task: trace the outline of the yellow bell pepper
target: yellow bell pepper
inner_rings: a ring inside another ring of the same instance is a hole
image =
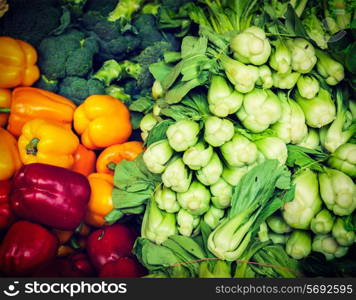
[[[18,145],[21,159],[24,164],[42,163],[67,168],[71,168],[74,162],[74,154],[79,145],[79,139],[71,130],[57,123],[50,121],[39,119],[35,119],[26,123],[22,129],[22,134],[19,138]]]
[[[22,165],[20,158],[19,153],[17,146],[17,142],[14,136],[13,136],[6,130],[0,127],[0,181],[10,179],[14,174]]]
[[[26,42],[5,36],[0,36],[0,88],[13,88],[20,85],[23,86],[31,86],[40,76],[40,72],[38,66],[36,65],[37,59],[37,52],[31,45]]]
[[[77,133],[81,135],[82,144],[87,148],[92,149],[101,149],[116,144],[124,143],[130,136],[132,132],[132,126],[130,120],[130,113],[126,106],[119,100],[113,97],[105,95],[92,95],[85,100],[74,112],[74,127]]]
[[[98,227],[104,226],[106,222],[104,218],[113,208],[112,198],[113,182],[113,176],[106,174],[92,173],[94,174],[89,175],[88,178],[91,189],[91,194],[90,199],[88,205],[88,209],[86,217],[86,223],[93,226]]]
[[[10,90],[2,88],[0,88],[0,127],[4,127],[7,123],[9,115],[8,112],[10,111],[11,99],[11,94]]]

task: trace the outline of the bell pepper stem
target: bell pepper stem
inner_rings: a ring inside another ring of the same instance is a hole
[[[117,164],[113,162],[111,162],[107,164],[107,168],[112,171],[116,171],[115,170]]]
[[[38,148],[37,147],[40,140],[39,138],[33,138],[26,147],[26,153],[29,155],[36,155],[38,151]]]
[[[0,108],[0,113],[10,113],[11,111],[11,109],[9,108]]]

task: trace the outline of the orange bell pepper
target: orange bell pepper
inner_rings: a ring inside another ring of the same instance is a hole
[[[68,128],[71,128],[72,124],[73,116],[76,106],[73,102],[66,98],[51,92],[36,88],[28,87],[15,88],[12,94],[11,114],[9,118],[8,129],[11,133],[17,136],[21,135],[22,128],[26,122],[35,119],[42,119],[57,122],[64,125]]]
[[[79,138],[70,130],[57,123],[39,119],[35,119],[26,123],[22,130],[22,134],[19,138],[18,145],[21,159],[24,164],[41,163],[67,168],[71,168],[74,162],[74,154],[79,145]]]
[[[40,72],[38,66],[36,65],[37,61],[37,52],[31,45],[26,42],[1,35],[0,40],[0,88],[13,88],[19,86],[31,86],[40,76]]]
[[[143,147],[143,143],[136,141],[131,141],[125,143],[111,146],[102,151],[97,160],[96,167],[98,173],[105,173],[113,175],[115,170],[116,164],[123,160],[134,160],[139,154],[143,152],[144,148]]]
[[[105,225],[106,222],[104,218],[113,208],[112,196],[113,184],[113,177],[108,174],[104,174],[94,173],[90,175],[89,174],[88,178],[91,189],[91,194],[90,199],[88,205],[88,209],[86,217],[86,223],[93,226],[98,227]]]
[[[94,151],[90,150],[89,150],[82,145],[80,144],[74,154],[74,163],[72,167],[72,170],[79,173],[84,174],[82,175],[87,176],[95,171],[96,156]]]
[[[81,135],[82,144],[89,149],[100,149],[127,141],[132,132],[132,126],[130,120],[130,113],[126,106],[119,100],[113,97],[105,95],[91,95],[74,111],[74,127],[77,133]]]
[[[11,94],[10,90],[2,88],[0,88],[0,127],[1,127],[5,126],[8,120],[9,112],[10,112],[11,98]]]
[[[8,131],[0,127],[0,180],[7,180],[11,178],[22,165],[15,137],[11,135]]]

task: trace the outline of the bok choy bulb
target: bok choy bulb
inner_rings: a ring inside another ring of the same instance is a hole
[[[330,85],[335,85],[339,83],[340,81],[344,79],[344,69],[343,65],[333,59],[325,52],[317,49],[316,51],[316,55],[318,59],[317,65],[317,69],[320,75],[325,78],[326,83]]]
[[[165,170],[162,175],[162,181],[165,186],[165,187],[170,188],[174,191],[177,192],[186,192],[190,186],[192,175],[184,164],[181,158],[176,157],[176,158],[171,161],[167,166]]]
[[[223,171],[222,176],[225,181],[232,186],[236,186],[240,181],[243,176],[244,175],[250,170],[250,166],[247,166],[243,167],[225,167]],[[252,168],[255,165],[251,165]]]
[[[266,222],[263,222],[260,226],[259,230],[257,234],[258,238],[260,242],[265,242],[269,240],[269,236],[268,229]]]
[[[197,143],[198,139],[198,134],[200,130],[199,124],[191,120],[181,120],[169,126],[166,133],[170,146],[176,151],[186,151],[189,147],[193,146]]]
[[[351,246],[355,241],[356,243],[356,236],[354,231],[348,231],[345,226],[346,226],[345,221],[341,218],[337,218],[337,219],[332,229],[332,235],[336,240],[339,245],[344,246]]]
[[[297,143],[298,146],[301,146],[310,149],[316,149],[319,145],[320,144],[319,135],[317,130],[310,127],[307,134],[300,143]]]
[[[259,140],[255,141],[255,144],[260,152],[263,154],[266,159],[277,159],[280,163],[281,164],[285,164],[287,159],[288,153],[286,145],[282,140],[276,137],[266,137]]]
[[[213,149],[210,145],[206,146],[204,142],[198,142],[197,144],[191,147],[184,152],[183,157],[183,161],[190,169],[194,170],[198,170],[203,167],[204,167],[208,164],[212,157],[213,153]]]
[[[335,106],[330,94],[327,90],[320,88],[319,92],[317,96],[311,99],[307,99],[302,97],[297,91],[296,95],[296,99],[298,103],[301,107],[304,113],[306,120],[307,125],[314,128],[320,128],[330,123],[335,119],[336,111]]]
[[[230,46],[234,54],[234,57],[240,61],[247,64],[262,65],[266,63],[270,55],[271,51],[271,47],[269,42],[264,31],[260,28],[255,26],[251,26],[235,36],[230,42]]]
[[[158,188],[155,193],[154,195],[154,199],[157,203],[158,207],[162,210],[166,211],[170,213],[174,213],[178,211],[179,211],[180,207],[177,200],[176,193],[173,191],[165,187],[161,188]]]
[[[147,114],[142,118],[140,123],[141,135],[142,139],[145,141],[148,136],[149,133],[158,122],[158,121],[151,112],[150,114]]]
[[[340,146],[348,141],[351,137],[355,136],[356,130],[356,124],[352,124],[346,127],[347,117],[348,112],[347,112],[345,107],[343,107],[343,103],[342,98],[341,91],[338,90],[336,94],[337,102],[337,110],[336,119],[333,121],[328,129],[324,128],[325,132],[324,138],[322,143],[325,149],[332,153]]]
[[[194,229],[196,229],[200,223],[200,218],[199,216],[195,216],[190,213],[186,210],[184,209],[180,209],[176,217],[177,218],[178,230],[181,235],[186,236],[191,236],[193,233]]]
[[[221,56],[221,62],[226,74],[229,80],[234,86],[235,90],[241,93],[247,93],[253,90],[256,82],[259,78],[259,70],[257,67],[250,65],[246,65],[225,55]]]
[[[332,154],[328,161],[329,166],[336,169],[341,171],[350,176],[354,178],[356,177],[356,144],[346,143],[337,148],[335,152],[333,153]]]
[[[266,219],[267,224],[272,231],[279,234],[287,233],[291,231],[292,229],[285,221],[281,216],[277,215],[272,215]]]
[[[288,235],[282,234],[278,234],[271,232],[273,233],[269,233],[269,237],[273,244],[285,244],[287,241],[289,237]]]
[[[309,255],[311,251],[312,243],[312,241],[311,236],[309,232],[300,230],[297,230],[292,232],[288,239],[286,243],[286,251],[288,255],[295,259],[301,259]]]
[[[141,229],[141,233],[142,237],[146,238],[157,244],[163,243],[168,237],[177,233],[176,223],[176,219],[175,214],[168,213],[160,210],[157,205],[156,201],[150,201],[146,209],[143,220]]]
[[[224,144],[221,148],[221,152],[225,160],[230,166],[235,167],[242,167],[246,165],[250,165],[254,163],[257,159],[258,153],[256,145],[252,142],[242,135],[237,133],[233,136],[232,140]]]
[[[317,61],[317,57],[315,55],[315,50],[312,44],[304,39],[300,38],[293,39],[287,40],[287,45],[291,51],[292,63],[292,69],[297,72],[302,73],[308,73],[312,70],[315,65]]]
[[[205,222],[211,229],[215,229],[219,224],[224,216],[225,211],[222,209],[217,208],[213,206],[210,206],[209,210],[204,214],[204,218],[203,218]]]
[[[286,44],[286,42],[282,40],[277,40],[274,45],[275,45],[275,49],[272,53],[270,57],[269,62],[270,66],[278,73],[281,74],[289,73],[291,70],[291,62],[292,60],[290,51]]]
[[[237,91],[232,90],[224,78],[220,76],[212,76],[212,78],[208,93],[208,98],[209,108],[210,112],[219,117],[225,117],[236,112],[240,108],[242,104],[243,99],[243,95]]]
[[[146,166],[150,172],[158,174],[163,172],[164,171],[166,167],[166,163],[169,161],[173,154],[173,151],[168,142],[169,141],[165,139],[156,142],[150,145],[143,154],[143,159]]]
[[[188,211],[191,214],[196,216],[204,214],[209,209],[210,199],[210,192],[205,186],[198,182],[194,181],[186,192],[178,193],[177,196],[178,201],[181,207]]]
[[[197,171],[196,174],[197,179],[203,184],[208,186],[209,185],[215,184],[219,179],[223,171],[223,166],[217,154],[218,153],[213,153],[212,157],[208,164]]]
[[[296,176],[293,181],[295,185],[295,196],[293,201],[285,203],[282,209],[282,213],[283,217],[287,224],[293,228],[300,229],[308,229],[311,221],[315,215],[319,212],[321,208],[322,202],[319,195],[319,186],[317,176],[313,171],[309,170],[305,170]]]
[[[335,217],[331,214],[329,210],[325,209],[323,209],[317,214],[311,222],[311,230],[316,234],[325,234],[329,233],[332,229],[334,224],[334,221]]]
[[[319,252],[325,255],[326,259],[329,260],[333,259],[336,257],[338,258],[344,256],[347,252],[348,248],[340,246],[337,242],[332,236],[328,235],[315,235],[313,241],[312,246],[312,250],[315,252]]]
[[[209,236],[208,241],[208,247],[209,251],[213,253],[217,257],[229,261],[233,261],[239,258],[243,253],[251,240],[252,234],[249,230],[252,225],[254,221],[254,218],[246,219],[249,215],[250,212],[247,210],[239,213],[231,219],[225,218],[218,226]]]
[[[281,118],[282,110],[279,98],[270,90],[263,90],[257,88],[244,96],[243,105],[237,113],[237,116],[244,126],[246,128],[255,133],[261,132],[265,130],[272,124],[276,122]]]
[[[299,105],[292,99],[288,99],[284,93],[280,93],[278,94],[280,101],[281,99],[282,114],[281,118],[271,127],[274,132],[276,132],[277,136],[281,139],[286,143],[291,143],[296,144],[302,141],[306,137],[307,133],[307,127],[305,123],[305,118],[304,113]]]
[[[211,198],[211,200],[214,206],[221,209],[229,207],[231,202],[232,190],[232,186],[225,181],[224,179],[220,178],[216,183],[210,186]]]
[[[340,216],[344,216],[352,214],[356,207],[356,189],[355,185],[350,177],[344,173],[340,171],[333,169],[326,169],[324,173],[320,173],[319,175],[320,191],[321,197],[328,209],[336,215]]]
[[[304,75],[300,76],[297,82],[297,86],[299,94],[303,97],[307,99],[311,99],[315,97],[319,91],[320,87],[319,81],[314,77],[309,75]]]
[[[267,89],[272,88],[273,84],[273,82],[272,73],[270,69],[267,65],[264,65],[259,67],[259,78],[256,84],[260,86],[264,89]]]
[[[291,72],[289,73],[281,74],[277,73],[273,73],[272,75],[273,81],[273,86],[280,89],[287,89],[289,90],[293,88],[297,82],[300,76],[300,73],[296,72]]]
[[[233,137],[234,133],[234,126],[232,122],[226,119],[223,119],[213,116],[206,118],[204,125],[205,128],[204,133],[204,138],[207,143],[214,147],[218,147],[222,145]]]

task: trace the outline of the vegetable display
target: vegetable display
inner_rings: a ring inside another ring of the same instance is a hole
[[[42,1],[0,0],[0,212],[0,276],[146,278],[242,278],[351,277],[356,275],[356,165],[355,6],[350,1],[278,0],[195,1],[187,0],[58,0]]]

